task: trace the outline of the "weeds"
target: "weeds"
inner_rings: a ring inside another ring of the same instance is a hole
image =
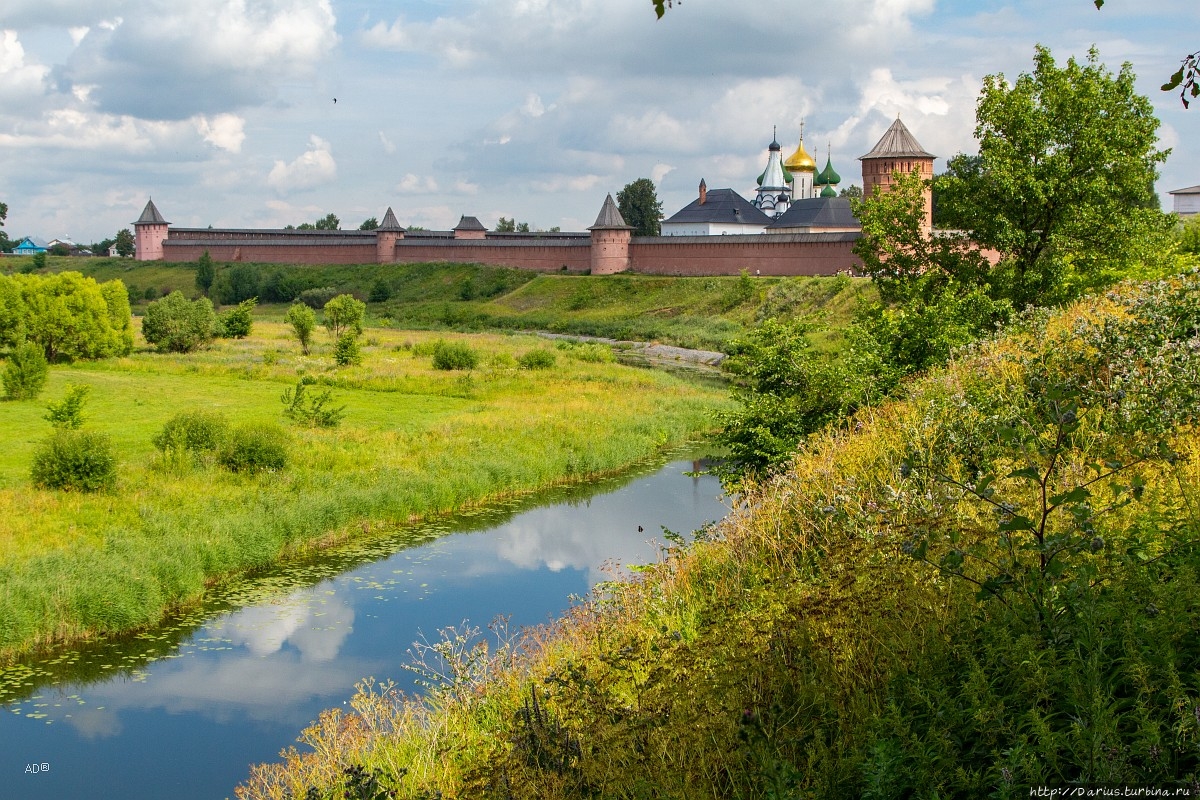
[[[284,407],[283,415],[290,420],[309,427],[326,428],[336,428],[345,416],[345,406],[331,407],[333,401],[332,390],[327,388],[319,391],[310,391],[312,380],[306,377],[298,381],[294,388],[286,389],[280,399]]]

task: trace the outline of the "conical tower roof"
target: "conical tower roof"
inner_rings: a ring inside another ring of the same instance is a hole
[[[858,159],[862,160],[880,158],[909,157],[914,158],[935,158],[936,156],[924,150],[898,116],[895,121],[884,134],[872,150]]]
[[[394,231],[403,230],[403,228],[399,223],[391,207],[388,207],[382,222],[376,230],[387,231]]]
[[[587,230],[606,229],[633,229],[624,220],[611,194],[608,194],[594,225]]]
[[[138,220],[133,223],[134,225],[159,224],[169,224],[154,205],[152,198],[150,198],[141,215]]]

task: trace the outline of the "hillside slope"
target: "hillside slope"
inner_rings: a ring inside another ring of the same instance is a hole
[[[520,647],[447,640],[447,663],[419,664],[434,688],[423,702],[364,684],[350,711],[325,712],[281,764],[256,767],[238,797],[350,796],[366,785],[409,798],[739,797],[748,798],[1028,797],[1031,787],[1118,785],[1195,788],[1200,760],[1200,441],[1192,428],[1200,403],[1200,276],[1122,288],[1054,314],[1036,314],[909,388],[907,398],[861,413],[844,428],[813,438],[786,473],[748,498],[729,519],[690,546],[671,549],[636,582],[607,585],[557,624],[529,635]]]

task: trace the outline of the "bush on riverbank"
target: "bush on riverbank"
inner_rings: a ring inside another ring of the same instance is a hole
[[[688,548],[675,548],[634,582],[611,584],[551,627],[533,632],[518,651],[501,645],[482,658],[479,642],[460,647],[447,684],[423,701],[398,699],[389,687],[362,686],[350,712],[328,711],[302,735],[307,752],[289,751],[282,765],[256,767],[238,797],[269,798],[336,792],[350,766],[374,774],[400,797],[791,797],[1026,797],[1034,785],[1117,784],[1187,788],[1200,775],[1200,515],[1200,440],[1195,430],[1200,378],[1200,275],[1129,288],[1051,314],[1028,315],[1003,339],[979,344],[950,366],[910,386],[905,400],[861,411],[851,426],[812,439],[786,472],[755,491],[729,519]]]

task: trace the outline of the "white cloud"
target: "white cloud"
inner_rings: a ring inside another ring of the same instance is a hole
[[[521,107],[520,111],[527,116],[534,118],[541,117],[546,111],[546,107],[544,106],[540,96],[534,93],[529,93],[524,104]]]
[[[218,114],[210,119],[200,115],[196,120],[197,129],[205,141],[220,149],[233,153],[240,153],[242,144],[245,139],[245,119],[233,114]]]
[[[438,191],[438,185],[436,181],[433,177],[429,176],[422,177],[412,173],[407,173],[399,182],[395,187],[398,192],[405,193],[432,193]]]
[[[396,146],[386,135],[383,131],[379,131],[378,134],[381,145],[386,154],[391,155],[396,152]]]
[[[13,30],[2,30],[0,34],[0,100],[6,104],[23,102],[29,98],[44,94],[45,80],[49,72],[48,68],[40,65],[26,63],[25,50],[19,40],[17,32]]]
[[[651,169],[651,180],[657,185],[661,184],[664,177],[676,168],[672,166],[662,163],[658,163]]]
[[[330,143],[313,134],[310,138],[310,149],[290,163],[276,160],[267,178],[268,185],[277,191],[283,193],[300,189],[305,189],[327,184],[335,180],[337,175],[337,166],[332,154]]]
[[[557,175],[547,179],[531,181],[531,186],[537,192],[553,193],[565,191],[572,192],[584,192],[595,188],[602,180],[600,176],[592,174],[584,175],[571,175]]]

